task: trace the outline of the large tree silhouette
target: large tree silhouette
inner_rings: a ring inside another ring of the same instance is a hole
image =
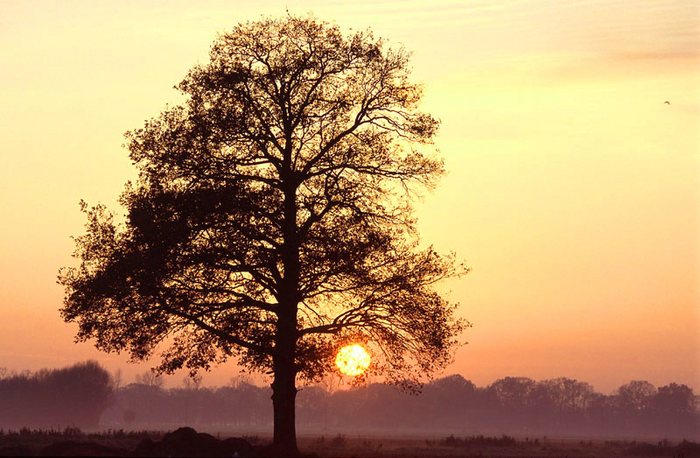
[[[140,172],[137,184],[128,183],[120,201],[128,212],[123,222],[102,206],[81,205],[88,218],[87,233],[76,239],[79,267],[63,269],[58,280],[66,289],[63,319],[79,323],[79,340],[94,339],[98,348],[107,351],[128,351],[136,360],[160,353],[159,371],[170,372],[183,367],[195,371],[234,357],[245,367],[273,374],[274,443],[279,450],[296,453],[294,410],[297,377],[314,380],[330,370],[334,352],[346,341],[363,341],[374,356],[372,368],[394,382],[415,382],[447,364],[464,322],[454,317],[455,308],[433,289],[435,282],[465,270],[452,260],[418,244],[410,203],[415,192],[433,185],[444,169],[431,144],[439,122],[416,108],[421,97],[420,87],[410,82],[407,53],[387,48],[368,31],[344,36],[336,26],[309,18],[288,17],[241,24],[215,41],[208,64],[194,67],[178,87],[187,98],[184,104],[169,109],[126,136],[131,158]]]

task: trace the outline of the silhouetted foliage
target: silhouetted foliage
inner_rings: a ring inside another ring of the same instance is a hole
[[[464,323],[454,318],[454,308],[433,289],[434,282],[465,270],[429,248],[420,250],[410,205],[412,194],[434,184],[443,171],[442,162],[429,154],[438,121],[417,109],[422,90],[409,81],[408,54],[402,50],[388,49],[368,31],[344,36],[336,26],[312,19],[292,17],[245,23],[214,41],[209,63],[195,67],[178,86],[188,100],[127,135],[130,156],[140,172],[137,184],[128,184],[120,200],[129,214],[122,225],[102,206],[87,208],[87,234],[77,238],[78,267],[63,270],[59,281],[67,288],[62,317],[79,324],[79,340],[92,340],[104,351],[128,351],[135,360],[150,357],[160,343],[165,346],[158,369],[167,373],[183,367],[195,371],[234,357],[249,369],[273,372],[274,441],[295,450],[294,407],[296,377],[315,381],[332,367],[332,356],[340,345],[350,340],[363,342],[374,350],[373,372],[382,372],[391,382],[415,384],[448,363]]]
[[[15,427],[63,427],[72,425],[87,428],[93,428],[97,426],[101,415],[112,399],[113,391],[112,381],[109,374],[94,361],[84,362],[64,369],[44,370],[33,373],[6,376],[0,379],[0,427],[6,428]]]
[[[484,446],[511,446],[516,444],[517,442],[513,437],[505,435],[498,437],[486,437],[482,435],[460,438],[450,435],[442,441],[442,444],[452,447]]]
[[[674,445],[664,440],[654,444],[646,443],[636,444],[626,449],[626,455],[635,456],[656,457],[663,456],[688,458],[700,456],[700,444],[688,441],[682,441],[678,444]]]

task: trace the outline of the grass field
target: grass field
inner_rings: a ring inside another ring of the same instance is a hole
[[[637,441],[585,440],[541,438],[514,438],[509,436],[493,437],[477,436],[463,437],[447,436],[431,438],[398,437],[347,436],[342,434],[333,436],[299,436],[299,447],[303,454],[310,457],[373,458],[502,457],[548,457],[582,457],[666,457],[685,458],[700,457],[700,444],[686,441],[672,442],[664,440],[656,442]],[[144,439],[159,441],[165,433],[143,431],[139,432],[109,431],[98,433],[84,433],[77,429],[69,428],[62,431],[48,431],[23,429],[19,431],[0,431],[0,456],[30,456],[45,455],[50,452],[70,456],[130,456]],[[269,438],[258,436],[243,437],[254,446],[261,447],[269,442]],[[258,448],[255,456],[263,456]]]
[[[574,440],[541,438],[516,440],[506,436],[498,438],[478,437],[459,438],[452,436],[433,439],[384,438],[347,437],[341,435],[329,438],[301,438],[299,445],[302,450],[323,457],[407,457],[429,458],[436,457],[619,457],[627,456],[662,457],[700,457],[700,444],[688,442],[674,443],[664,441],[655,443],[632,441]]]

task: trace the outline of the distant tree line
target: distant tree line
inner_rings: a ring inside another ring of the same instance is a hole
[[[633,381],[622,386],[613,394],[607,395],[595,392],[590,384],[567,378],[561,378],[539,381],[521,377],[505,377],[482,389],[457,374],[425,385],[421,395],[413,396],[385,384],[372,384],[348,390],[329,391],[319,386],[310,386],[300,390],[297,400],[298,431],[310,433],[394,432],[449,433],[462,435],[507,433],[520,436],[647,437],[661,437],[697,439],[700,435],[700,415],[697,398],[688,386],[673,383],[657,388],[648,382]],[[194,386],[165,390],[156,383],[148,384],[140,383],[128,385],[116,393],[115,401],[102,418],[105,426],[122,428],[170,429],[184,425],[215,431],[266,431],[273,420],[269,406],[270,389],[246,383],[214,389]]]
[[[9,374],[4,370],[0,370],[0,428],[32,427],[37,428],[63,428],[73,426],[88,428],[98,428],[100,417],[113,399],[114,389],[113,381],[108,372],[93,361],[88,361],[66,368],[49,370],[44,369],[34,373]]]
[[[420,395],[414,396],[387,385],[370,384],[348,390],[328,390],[317,385],[301,388],[297,398],[297,421],[300,432],[323,434],[363,432],[474,435],[559,436],[699,439],[700,435],[700,402],[689,386],[673,383],[658,388],[646,381],[631,381],[608,395],[596,392],[590,384],[567,378],[560,378],[538,381],[522,377],[505,377],[485,387],[478,387],[456,374],[427,384]],[[272,413],[269,404],[271,389],[240,381],[229,386],[203,389],[198,380],[187,382],[184,387],[164,389],[159,378],[145,374],[137,378],[137,382],[118,388],[114,379],[95,362],[86,362],[64,369],[9,375],[0,373],[0,428],[63,428],[69,426],[93,429],[149,429],[170,430],[184,425],[215,432],[267,432],[272,422]]]

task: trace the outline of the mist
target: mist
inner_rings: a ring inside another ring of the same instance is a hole
[[[644,381],[631,381],[609,394],[598,393],[589,383],[564,377],[537,381],[524,377],[505,377],[481,388],[459,375],[451,375],[425,385],[420,394],[406,393],[394,386],[374,383],[341,390],[320,385],[301,387],[297,397],[297,428],[301,435],[336,435],[440,437],[449,436],[495,436],[505,434],[518,438],[555,437],[565,438],[676,439],[700,439],[700,416],[698,398],[689,386],[673,383],[658,387]],[[85,362],[66,368],[19,374],[4,374],[0,380],[0,429],[41,428],[61,429],[69,427],[87,430],[152,430],[167,431],[186,426],[213,433],[247,435],[266,435],[272,429],[271,391],[269,387],[256,385],[240,380],[223,387],[202,387],[195,381],[178,388],[164,388],[159,377],[145,375],[124,386],[95,362]]]

